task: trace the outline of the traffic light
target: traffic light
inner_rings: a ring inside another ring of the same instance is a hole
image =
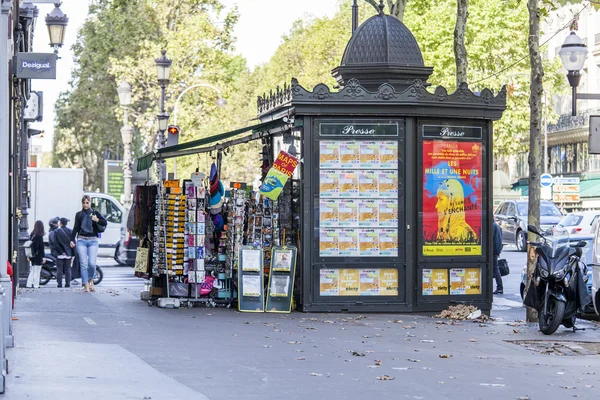
[[[170,146],[177,145],[179,141],[180,130],[179,126],[175,125],[168,125],[167,132],[167,146]]]

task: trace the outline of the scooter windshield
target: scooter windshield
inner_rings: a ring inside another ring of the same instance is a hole
[[[556,226],[555,227],[547,231],[544,235],[545,240],[543,245],[546,249],[546,254],[550,254],[554,258],[560,253],[564,252],[570,245],[570,238],[569,233],[564,227]]]

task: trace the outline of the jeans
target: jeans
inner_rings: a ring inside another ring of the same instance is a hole
[[[82,284],[87,284],[89,280],[93,279],[95,273],[97,256],[99,247],[97,238],[89,239],[78,238],[76,246],[79,257],[82,281]]]
[[[71,258],[64,259],[59,258],[58,257],[56,261],[57,265],[57,287],[62,287],[62,283],[63,271],[65,275],[65,286],[68,287],[70,286],[71,278]]]
[[[42,265],[31,265],[30,273],[29,273],[27,281],[26,287],[31,288],[29,287],[39,288],[39,284]]]
[[[499,255],[494,255],[493,268],[493,274],[496,281],[496,288],[499,290],[503,290],[503,286],[502,277],[499,269],[498,258],[499,260]]]

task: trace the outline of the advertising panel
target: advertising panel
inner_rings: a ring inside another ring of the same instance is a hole
[[[424,140],[422,158],[423,178],[422,214],[423,256],[477,256],[482,254],[481,236],[483,231],[482,184],[482,143],[468,141],[438,140]]]

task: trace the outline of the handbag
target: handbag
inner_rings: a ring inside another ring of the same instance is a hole
[[[31,248],[32,244],[32,240],[27,240],[23,245],[25,256],[30,258],[34,256]]]
[[[501,276],[505,276],[510,274],[510,270],[506,259],[499,259],[498,262],[499,269]]]
[[[136,252],[135,264],[134,269],[134,274],[146,274],[148,271],[149,258],[150,250],[146,245],[146,240],[143,240],[138,248]]]
[[[101,233],[105,231],[107,226],[108,225],[101,225],[96,222],[94,222],[95,227],[97,231]],[[93,211],[94,214],[98,213],[96,212],[98,211]]]

